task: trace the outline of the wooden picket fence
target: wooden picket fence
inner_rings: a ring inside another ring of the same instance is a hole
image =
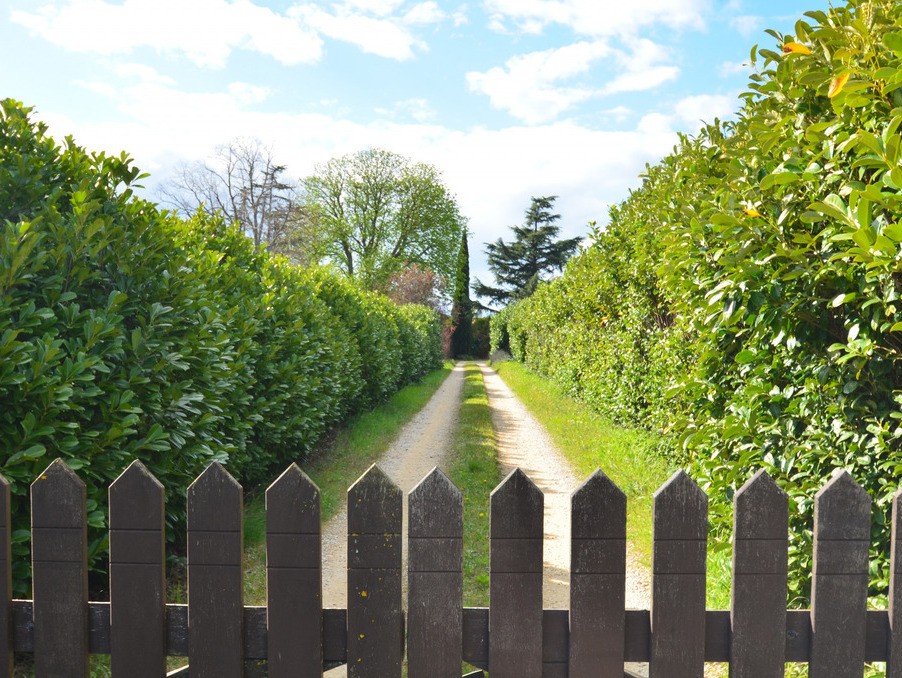
[[[87,677],[89,654],[110,654],[113,676],[133,678],[165,676],[167,656],[188,657],[188,666],[169,675],[216,678],[250,675],[312,677],[346,662],[351,678],[400,678],[405,648],[410,678],[459,678],[463,661],[491,672],[491,678],[584,678],[623,676],[624,662],[648,662],[651,678],[702,678],[705,662],[729,662],[733,678],[783,677],[786,662],[807,662],[811,678],[861,677],[865,661],[888,661],[887,677],[902,677],[900,614],[899,534],[894,522],[889,610],[866,610],[871,500],[847,473],[838,473],[816,494],[812,610],[786,611],[788,497],[761,471],[735,497],[732,610],[705,610],[707,497],[687,475],[679,471],[654,496],[652,610],[625,610],[626,497],[602,472],[596,472],[572,495],[571,609],[542,610],[543,495],[520,470],[513,472],[491,495],[490,608],[462,608],[463,497],[440,471],[434,470],[409,494],[408,603],[406,618],[402,607],[402,492],[375,466],[348,490],[348,610],[321,608],[320,492],[295,464],[288,468],[266,491],[267,606],[244,606],[242,595],[242,488],[219,464],[213,464],[188,488],[188,605],[165,603],[164,488],[136,461],[110,487],[110,602],[89,602],[87,585],[85,485],[58,459],[33,483],[31,493],[33,600],[10,600],[9,486],[0,487],[0,574],[6,593],[0,599],[0,674],[11,675],[13,651],[32,653],[37,677]]]

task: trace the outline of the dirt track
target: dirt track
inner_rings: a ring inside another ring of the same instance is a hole
[[[505,473],[519,466],[545,494],[544,588],[543,600],[545,608],[567,608],[569,604],[569,496],[579,483],[566,461],[557,451],[544,430],[492,369],[481,363],[498,444],[499,460]],[[459,363],[426,406],[410,422],[377,464],[407,494],[435,465],[447,470],[446,461],[457,424],[463,378],[463,365]],[[346,608],[347,537],[346,532],[347,514],[345,507],[323,528],[323,607]],[[649,574],[629,553],[626,601],[628,608],[649,609]],[[345,666],[326,673],[331,678],[345,676]],[[403,529],[406,541],[407,509],[405,500]]]

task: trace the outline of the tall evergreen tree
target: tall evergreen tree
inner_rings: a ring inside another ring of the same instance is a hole
[[[569,258],[575,253],[581,238],[556,240],[560,227],[556,223],[561,216],[553,212],[553,204],[558,196],[531,197],[531,204],[525,213],[525,223],[521,226],[512,226],[515,236],[512,242],[507,243],[500,239],[493,243],[486,243],[486,251],[489,267],[497,281],[495,288],[475,280],[474,289],[477,296],[486,298],[501,305],[530,295],[543,276],[556,271],[561,271]]]
[[[473,304],[469,295],[469,286],[470,282],[469,269],[468,235],[464,228],[457,260],[454,291],[452,300],[451,321],[452,330],[451,341],[451,349],[453,357],[460,357],[472,354],[473,336],[472,328]]]

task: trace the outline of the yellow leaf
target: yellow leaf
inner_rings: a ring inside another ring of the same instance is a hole
[[[751,207],[747,208],[743,208],[743,213],[751,217],[761,217],[761,215],[755,208]]]
[[[782,45],[782,51],[787,54],[792,53],[810,55],[811,53],[810,48],[805,45],[799,43],[793,42],[787,42]]]
[[[831,82],[828,92],[828,97],[833,98],[841,92],[849,79],[851,73],[847,72],[834,78]]]

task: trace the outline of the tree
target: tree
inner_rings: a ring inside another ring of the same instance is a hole
[[[446,302],[444,298],[447,281],[430,269],[415,263],[408,267],[391,274],[384,291],[387,296],[398,305],[413,304],[420,304],[440,311]]]
[[[383,287],[391,274],[412,263],[420,264],[449,279],[455,274],[452,265],[456,245],[465,224],[454,198],[443,184],[439,172],[431,165],[412,162],[402,156],[383,150],[372,149],[330,160],[317,168],[313,175],[304,180],[308,207],[317,215],[322,229],[325,254],[335,266],[370,290]]]
[[[457,267],[450,322],[452,327],[451,344],[451,352],[453,357],[460,357],[473,354],[473,332],[472,328],[473,312],[473,304],[469,296],[469,260],[467,234],[465,230],[463,231],[457,259]]]
[[[553,204],[557,196],[531,197],[531,206],[525,211],[525,225],[512,227],[516,238],[508,244],[499,238],[495,243],[485,243],[489,268],[496,279],[496,287],[485,285],[476,279],[474,289],[477,296],[487,298],[493,302],[503,304],[529,296],[545,275],[562,270],[567,261],[577,250],[581,237],[555,240],[561,228],[556,223],[561,215],[553,213]]]
[[[285,166],[275,163],[270,149],[263,146],[259,140],[238,139],[217,148],[213,158],[207,161],[183,165],[175,176],[159,189],[164,201],[188,216],[199,209],[211,215],[219,211],[230,221],[238,223],[255,245],[286,256],[296,263],[306,264],[318,261],[317,235],[318,227],[315,217],[300,198],[297,184],[285,177]]]

